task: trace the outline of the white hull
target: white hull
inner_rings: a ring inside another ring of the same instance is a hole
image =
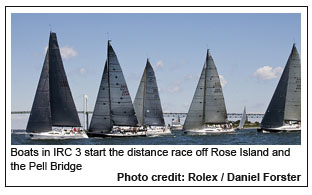
[[[173,131],[178,130],[182,130],[183,128],[183,126],[181,125],[174,125],[170,127],[170,130]]]
[[[275,132],[288,131],[301,131],[301,126],[299,125],[284,125],[284,126],[273,128],[260,128],[260,130],[265,131]]]
[[[77,132],[64,131],[62,130],[60,131],[53,131],[38,133],[26,133],[26,138],[28,138],[34,140],[46,140],[53,139],[51,140],[58,139],[56,140],[67,139],[84,139],[88,138],[87,134],[83,131]]]
[[[108,130],[103,130],[104,133],[90,132],[88,132],[89,137],[135,137],[146,136],[146,131],[138,128],[136,127],[118,126],[114,126],[112,131],[105,133]]]
[[[235,129],[233,128],[228,129],[224,129],[217,127],[209,127],[202,129],[197,129],[187,130],[183,131],[186,133],[184,134],[191,135],[206,135],[217,134],[230,133],[234,133],[235,131]]]
[[[158,136],[165,135],[169,135],[171,134],[171,130],[165,127],[148,127],[146,132],[147,136]]]
[[[133,137],[146,136],[146,131],[141,131],[135,132],[136,131],[131,132],[133,131],[125,132],[117,131],[113,131],[113,132],[105,134],[106,137]]]

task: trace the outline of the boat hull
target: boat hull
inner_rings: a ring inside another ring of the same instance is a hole
[[[181,125],[177,125],[179,126],[171,126],[170,129],[172,131],[179,131],[183,129],[183,126]]]
[[[273,128],[266,128],[260,127],[258,130],[258,131],[263,132],[288,132],[297,131],[301,131],[301,126],[297,125],[284,125],[284,126]]]
[[[146,134],[148,135],[146,136],[158,136],[171,135],[171,130],[167,128],[163,127],[158,127],[154,128],[147,128]]]
[[[100,133],[89,132],[86,134],[90,137],[145,137],[147,136],[145,131],[131,132],[124,132],[118,131],[120,132],[116,132]]]
[[[73,139],[87,139],[88,137],[86,133],[82,131],[78,133],[79,132],[68,132],[48,131],[50,132],[34,133],[27,133],[25,134],[26,138],[33,140],[56,140]]]
[[[228,129],[216,128],[205,128],[203,129],[198,129],[188,130],[184,130],[184,133],[188,135],[204,135],[219,134],[230,133],[234,133],[235,131],[235,129],[233,128]]]

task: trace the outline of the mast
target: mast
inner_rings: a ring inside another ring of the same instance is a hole
[[[88,95],[86,94],[84,94],[83,102],[84,108],[84,129],[87,130],[88,129],[87,124],[88,126],[87,121],[87,107]]]
[[[203,125],[205,124],[205,120],[206,104],[206,84],[207,76],[207,72],[206,70],[204,74],[205,74],[204,90],[203,106],[203,114],[202,123]],[[208,61],[208,57],[210,54],[209,49],[207,49],[205,64],[206,68],[207,67]]]
[[[111,104],[111,96],[110,85],[111,87],[110,82],[110,74],[109,59],[109,52],[110,40],[108,40],[107,53],[107,66],[108,74],[107,72],[108,76],[108,91],[109,107],[109,112],[110,118],[109,123],[111,125],[109,125],[111,129],[113,127],[112,120]]]
[[[143,78],[144,76],[143,80],[144,78],[143,83],[144,83],[143,90],[143,98],[142,102],[143,100],[142,104],[143,102],[142,111],[143,115],[142,116],[142,125],[146,124],[144,122],[145,115],[145,111],[144,107],[145,109],[145,105],[146,89],[147,82],[146,75],[146,68],[144,69]],[[148,58],[147,61],[148,63]]]
[[[144,111],[144,107],[146,92],[146,69],[144,69],[144,84],[143,91],[144,89],[143,94],[143,102],[142,113],[143,111],[142,120],[142,124],[144,124],[145,112]]]

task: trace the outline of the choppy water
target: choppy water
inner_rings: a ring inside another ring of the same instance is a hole
[[[150,137],[106,138],[93,138],[77,140],[30,140],[26,139],[23,130],[14,130],[11,136],[11,144],[14,145],[301,145],[301,132],[264,133],[259,132],[255,129],[247,129],[245,130],[239,130],[235,133],[229,134],[209,135],[195,136],[186,135],[181,131],[173,131],[171,135],[168,136]]]

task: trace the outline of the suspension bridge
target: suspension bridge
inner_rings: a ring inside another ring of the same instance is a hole
[[[176,117],[185,118],[187,115],[187,113],[171,112],[167,112],[163,113],[164,117]],[[263,115],[265,114],[253,113],[248,113],[247,116],[249,118],[263,118]],[[242,118],[242,113],[228,113],[228,118]],[[11,114],[30,114],[30,111],[12,111]],[[86,113],[86,115],[92,114],[94,112],[90,111],[85,112],[83,111],[78,111],[78,114],[82,114]]]

